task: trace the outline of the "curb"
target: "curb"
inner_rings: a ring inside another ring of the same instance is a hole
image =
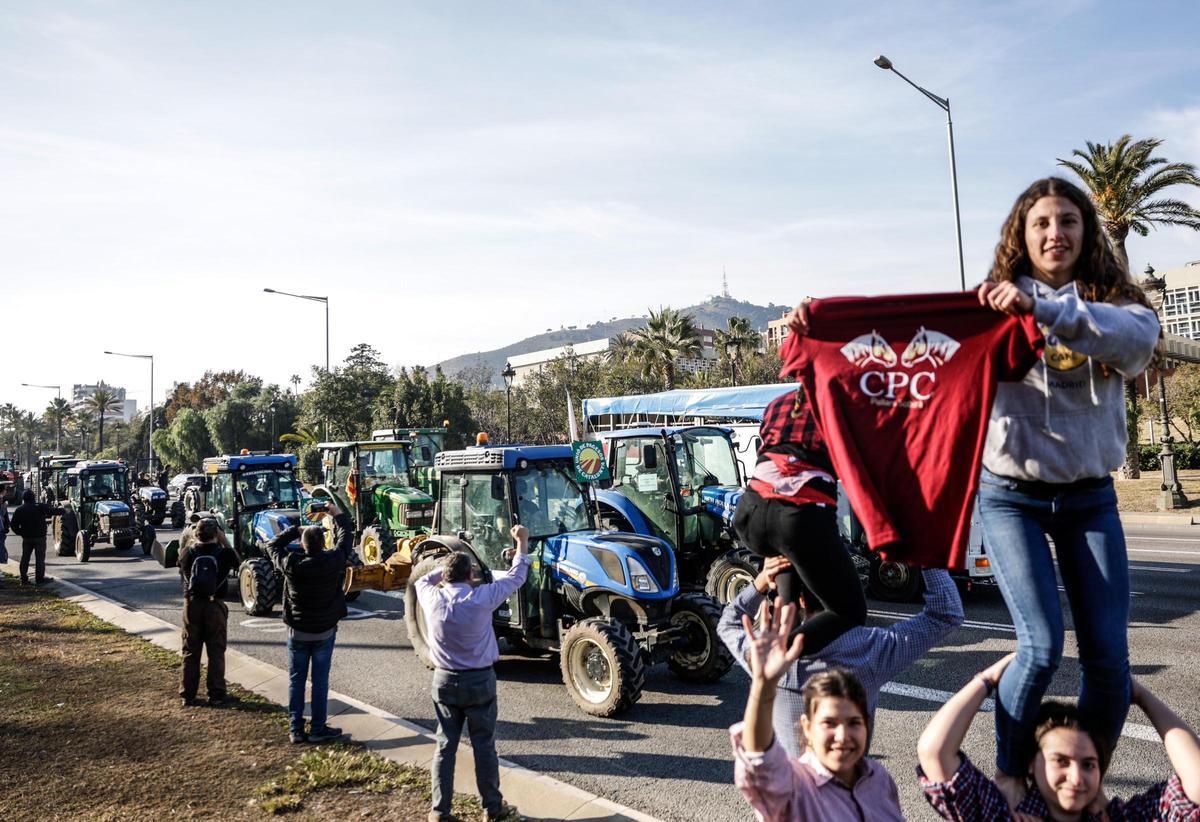
[[[1119,512],[1121,524],[1190,527],[1197,524],[1197,515],[1189,513],[1178,513],[1162,512],[1158,513],[1126,512]]]
[[[534,819],[577,820],[581,822],[661,822],[658,819],[500,758],[501,788],[507,802]],[[347,738],[388,759],[429,770],[436,741],[424,728],[352,697],[329,691],[329,720],[336,718]],[[47,586],[102,620],[174,653],[181,651],[181,629],[171,623],[58,577]],[[288,701],[288,672],[233,649],[226,649],[226,679],[285,707]],[[456,791],[476,795],[473,753],[465,740],[457,752],[455,779]],[[13,573],[16,564],[10,561],[6,569]]]

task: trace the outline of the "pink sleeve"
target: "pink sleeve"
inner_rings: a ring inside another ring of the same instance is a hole
[[[767,751],[760,753],[746,752],[742,746],[742,735],[744,723],[737,723],[729,729],[735,758],[735,785],[762,819],[772,820],[798,818],[794,807],[796,794],[801,788],[798,775],[786,753],[777,740],[773,740]]]

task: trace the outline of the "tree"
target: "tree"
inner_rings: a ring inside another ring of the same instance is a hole
[[[201,379],[192,384],[186,383],[177,384],[164,405],[166,421],[169,424],[180,410],[186,407],[205,412],[231,397],[238,387],[248,385],[255,389],[251,392],[255,394],[262,388],[262,380],[241,370],[227,371],[210,371],[205,372]]]
[[[44,417],[48,424],[54,426],[56,433],[56,450],[61,453],[62,449],[62,434],[63,426],[71,414],[71,406],[68,400],[58,397],[49,403],[44,413]]]
[[[379,359],[378,352],[369,345],[359,344],[353,348],[342,366],[329,370],[313,367],[314,385],[303,397],[304,405],[303,425],[311,428],[327,424],[329,438],[355,440],[369,437],[377,403],[388,406],[394,381],[385,362]]]
[[[668,307],[655,312],[651,308],[649,319],[645,327],[628,332],[633,342],[634,357],[642,364],[643,371],[647,376],[656,375],[661,377],[663,386],[667,391],[675,388],[677,359],[699,357],[703,348],[693,317]]]
[[[215,450],[211,442],[208,425],[203,413],[191,408],[182,408],[167,428],[158,429],[154,432],[153,439],[156,454],[164,463],[172,465],[183,470],[198,469],[202,464],[204,457],[213,455]]]
[[[1086,151],[1075,149],[1071,155],[1080,161],[1059,159],[1059,164],[1073,171],[1091,192],[1104,227],[1123,266],[1128,270],[1128,256],[1124,243],[1131,230],[1143,238],[1157,225],[1181,225],[1200,231],[1200,212],[1184,201],[1159,196],[1165,189],[1178,185],[1200,186],[1195,166],[1189,163],[1169,162],[1164,158],[1150,156],[1164,142],[1159,139],[1133,140],[1127,133],[1111,144],[1086,142]],[[1125,463],[1121,472],[1122,478],[1132,479],[1140,476],[1137,440],[1138,420],[1137,388],[1133,381],[1126,381],[1127,424],[1133,435],[1128,438]]]
[[[1195,165],[1150,156],[1164,142],[1158,138],[1134,141],[1127,133],[1111,144],[1086,142],[1087,151],[1076,149],[1071,153],[1081,161],[1059,159],[1058,163],[1074,172],[1091,192],[1104,227],[1122,263],[1129,269],[1125,241],[1131,230],[1140,236],[1148,236],[1149,229],[1162,225],[1182,225],[1200,231],[1200,212],[1182,200],[1159,197],[1162,191],[1176,185],[1200,186]]]
[[[102,383],[91,395],[83,399],[80,404],[84,411],[95,416],[97,420],[98,432],[98,451],[104,451],[104,419],[106,415],[122,412],[123,404],[116,394]]]
[[[384,405],[377,407],[376,423],[393,428],[439,426],[445,421],[448,425],[450,438],[455,444],[472,435],[476,426],[468,403],[465,386],[461,383],[447,379],[440,368],[435,369],[432,380],[425,367],[417,366],[410,370],[401,368],[394,383],[390,398]]]

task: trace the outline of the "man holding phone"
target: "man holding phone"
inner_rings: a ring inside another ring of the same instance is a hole
[[[338,621],[347,615],[343,589],[343,579],[354,537],[351,518],[330,500],[311,500],[304,509],[310,522],[319,523],[326,517],[330,517],[333,542],[332,550],[325,551],[325,529],[319,524],[303,528],[295,526],[282,532],[268,544],[268,553],[284,577],[283,620],[288,627],[289,677],[289,704],[288,709],[291,743],[324,742],[340,738],[342,731],[327,724],[329,677]],[[311,728],[306,734],[304,720],[305,686],[310,666],[312,671]],[[301,551],[288,550],[298,536],[301,542]]]

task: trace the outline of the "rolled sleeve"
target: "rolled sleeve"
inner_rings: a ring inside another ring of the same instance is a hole
[[[718,635],[740,666],[750,674],[750,669],[746,656],[749,641],[741,620],[742,615],[749,615],[752,620],[763,598],[752,585],[748,585],[732,600],[723,609],[718,625]]]
[[[998,787],[973,765],[967,756],[960,751],[960,765],[948,781],[936,782],[927,778],[919,764],[916,769],[922,791],[929,804],[942,818],[964,822],[990,822],[997,819],[1010,819],[1011,815],[1008,805]]]
[[[796,789],[796,772],[790,760],[777,740],[773,740],[767,750],[759,753],[747,752],[743,746],[744,723],[737,723],[729,729],[735,762],[735,785],[758,814],[765,819],[789,819],[795,816],[791,812]]]

